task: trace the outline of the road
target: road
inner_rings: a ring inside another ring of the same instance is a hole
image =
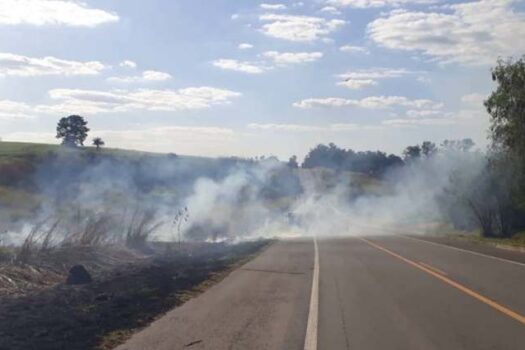
[[[116,349],[121,350],[155,349],[312,349],[521,349],[525,349],[525,264],[481,254],[407,237],[393,236],[317,239],[317,250],[312,239],[277,242],[256,258],[198,297],[173,310]]]

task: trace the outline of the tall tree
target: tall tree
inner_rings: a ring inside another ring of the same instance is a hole
[[[491,124],[490,128],[493,150],[492,158],[494,165],[499,168],[505,167],[507,172],[511,170],[512,193],[513,201],[525,212],[525,93],[525,56],[517,60],[499,60],[497,66],[492,69],[492,79],[498,86],[491,94],[484,104],[491,117]],[[518,225],[525,226],[525,219]]]
[[[92,144],[96,147],[97,150],[101,150],[99,149],[106,144],[105,143],[100,137],[95,137],[93,140]]]
[[[429,141],[424,141],[421,146],[421,150],[422,154],[426,157],[430,157],[434,155],[437,151],[437,148],[435,144]]]
[[[492,79],[497,85],[496,89],[485,102],[485,106],[488,112],[491,116],[491,135],[494,146],[499,147],[514,154],[525,158],[525,55],[521,59],[514,61],[510,59],[505,61],[500,59],[497,66],[492,71]]]
[[[421,156],[421,147],[418,145],[414,145],[416,146],[408,146],[403,152],[403,154],[405,161],[413,161],[420,158]]]
[[[297,156],[295,155],[293,155],[289,160],[287,164],[289,167],[295,169],[299,167],[298,161],[297,160]]]
[[[56,138],[62,139],[62,144],[68,146],[72,147],[83,146],[84,142],[87,137],[87,133],[89,132],[89,128],[87,126],[87,121],[82,117],[78,115],[72,115],[60,119],[57,126],[57,133]]]

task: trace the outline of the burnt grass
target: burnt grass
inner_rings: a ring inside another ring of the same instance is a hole
[[[6,296],[0,299],[0,350],[27,349],[110,349],[129,338],[133,332],[146,326],[166,312],[182,303],[224,277],[236,266],[245,261],[268,244],[268,241],[239,243],[235,245],[217,244],[201,247],[188,254],[170,254],[148,260],[138,264],[131,264],[117,269],[106,276],[97,278],[90,284],[81,286],[71,286],[61,283],[52,288],[21,296]]]

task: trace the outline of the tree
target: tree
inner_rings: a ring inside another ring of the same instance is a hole
[[[403,152],[403,154],[405,161],[413,161],[420,158],[421,154],[422,151],[420,146],[418,145],[414,145],[416,146],[408,146]]]
[[[502,60],[498,60],[498,65],[492,71],[492,80],[497,83],[497,88],[484,103],[487,110],[491,117],[491,135],[494,146],[502,148],[511,153],[525,157],[525,124],[525,55],[515,62],[510,59],[506,61]]]
[[[87,133],[89,132],[89,128],[87,128],[87,121],[83,117],[76,115],[72,115],[60,119],[57,126],[57,133],[56,138],[62,139],[62,145],[73,147],[82,146],[84,142],[87,137]]]
[[[491,117],[490,135],[492,140],[492,146],[493,154],[491,158],[496,160],[495,163],[499,163],[498,167],[506,166],[512,175],[508,180],[512,183],[512,199],[515,205],[521,208],[523,216],[525,209],[525,94],[525,56],[517,60],[499,60],[496,67],[492,69],[492,80],[497,83],[497,88],[491,94],[484,104]],[[522,220],[521,226],[525,226],[525,220]]]
[[[290,168],[295,169],[297,169],[299,166],[296,155],[293,155],[289,160],[287,164]]]
[[[100,137],[95,137],[93,140],[92,144],[96,147],[97,150],[101,150],[99,149],[106,144],[105,143]]]
[[[431,157],[437,152],[437,148],[435,144],[429,141],[424,141],[421,146],[421,150],[422,154],[426,157]]]
[[[473,140],[469,138],[464,138],[466,139],[458,140],[444,140],[441,145],[442,149],[449,152],[470,152],[475,145],[474,141]]]

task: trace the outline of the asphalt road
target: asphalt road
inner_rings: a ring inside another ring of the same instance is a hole
[[[319,239],[315,250],[313,240],[279,241],[252,261],[203,294],[169,313],[146,329],[138,333],[118,350],[160,349],[305,349],[305,343],[311,350],[322,349],[525,349],[525,264],[505,260],[503,256],[493,257],[406,237],[389,236],[381,237]],[[312,283],[315,270],[318,277],[318,284]]]

